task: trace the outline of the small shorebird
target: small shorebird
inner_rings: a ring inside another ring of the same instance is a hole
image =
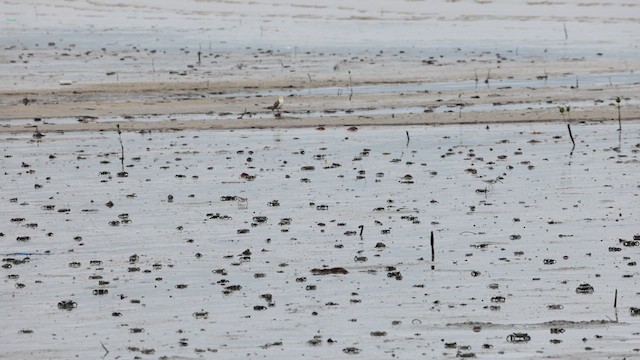
[[[273,111],[277,111],[276,117],[277,116],[279,117],[281,114],[280,109],[282,106],[284,102],[284,100],[283,96],[279,96],[278,100],[271,106],[265,108]]]
[[[39,131],[37,126],[35,126],[35,131],[32,136],[32,137],[36,139],[40,139],[46,135],[43,134]]]

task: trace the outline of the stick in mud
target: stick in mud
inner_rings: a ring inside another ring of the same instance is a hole
[[[410,142],[410,138],[409,133],[410,132],[406,131],[407,143],[407,147],[409,143]]]
[[[434,240],[434,235],[433,231],[431,231],[430,236],[431,255],[431,261],[434,262],[435,260]]]
[[[124,148],[121,136],[120,124],[116,124],[117,128],[117,132],[119,136],[119,140],[121,147],[121,156],[120,158],[122,166],[122,170],[124,171]]]
[[[243,113],[241,113],[237,119],[241,120],[241,118],[242,120],[244,116],[248,114],[246,108],[245,108]]]
[[[118,177],[127,177],[128,174],[125,172],[124,167],[124,158],[125,160],[123,141],[122,141],[120,125],[116,124],[118,136],[119,136],[119,140],[121,147],[121,158],[120,156],[121,163],[121,167],[122,171],[117,174]]]
[[[574,149],[575,147],[575,143],[572,133],[570,126],[570,124],[567,124],[568,129],[571,141],[572,141],[573,147]]]
[[[618,293],[617,289],[615,289],[614,302],[614,306],[616,319],[616,323],[619,322],[618,316],[617,303],[617,293]]]
[[[103,358],[107,356],[109,353],[109,351],[101,341],[101,345],[104,350],[105,350],[105,354],[104,354]]]
[[[352,72],[348,71],[349,77],[349,86],[350,90],[349,101],[353,100],[352,99],[353,93],[352,82],[351,73]]]
[[[620,109],[621,98],[618,96],[615,101],[616,101],[618,110],[618,115],[619,127],[618,131],[621,131],[621,107]]]

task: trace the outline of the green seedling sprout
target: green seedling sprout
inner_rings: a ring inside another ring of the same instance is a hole
[[[570,111],[570,106],[560,106],[559,108],[559,112],[560,112],[564,121],[565,111],[567,114],[568,115]],[[572,150],[575,149],[575,141],[572,134],[571,128],[569,123],[567,123],[568,132],[573,145]]]
[[[565,115],[566,112],[569,122],[570,120],[570,113],[571,107],[569,106],[559,106],[559,111],[562,116],[562,117],[564,121]]]

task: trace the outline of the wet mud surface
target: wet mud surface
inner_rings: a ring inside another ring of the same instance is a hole
[[[637,4],[632,1],[357,1],[331,0],[312,5],[293,1],[70,1],[0,1],[2,30],[0,34],[0,247],[1,359],[235,358],[547,358],[570,359],[634,358],[640,353],[638,270],[639,222],[640,93]]]
[[[564,123],[381,127],[369,126],[259,130],[138,132],[122,131],[122,149],[116,131],[58,132],[2,134],[2,179],[0,216],[2,252],[3,357],[89,358],[146,357],[221,357],[337,358],[350,356],[415,358],[498,357],[602,358],[635,356],[640,348],[636,327],[640,299],[636,290],[639,235],[637,201],[640,191],[637,169],[640,153],[640,122],[627,121],[619,133],[614,122],[571,124],[577,145],[573,150]]]

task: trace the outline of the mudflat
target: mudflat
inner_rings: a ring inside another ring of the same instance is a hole
[[[639,5],[628,1],[585,2],[577,1],[325,1],[321,4],[295,1],[188,1],[84,2],[59,0],[0,2],[2,29],[0,33],[0,167],[0,238],[3,359],[135,358],[436,358],[551,358],[574,359],[633,358],[640,352],[636,321],[640,315],[637,270],[640,140],[637,30]],[[268,109],[281,95],[285,102],[277,109]]]

